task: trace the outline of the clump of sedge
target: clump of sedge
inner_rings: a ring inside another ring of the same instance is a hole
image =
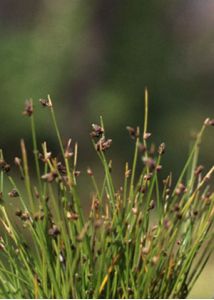
[[[0,258],[0,298],[37,298],[89,299],[107,298],[113,299],[144,298],[186,298],[197,280],[213,251],[214,197],[210,179],[214,171],[214,166],[206,172],[202,166],[197,164],[198,149],[204,130],[214,125],[213,120],[208,118],[197,136],[191,153],[176,183],[171,173],[163,180],[161,179],[162,159],[166,147],[163,142],[157,149],[150,140],[151,134],[147,127],[148,111],[148,91],[145,90],[145,111],[143,132],[140,128],[126,127],[134,143],[134,154],[131,163],[125,163],[125,170],[117,174],[123,174],[121,181],[114,177],[112,160],[106,156],[106,152],[112,145],[112,140],[107,138],[102,118],[99,125],[92,123],[91,139],[102,166],[98,182],[95,173],[91,168],[87,169],[88,180],[91,180],[91,190],[82,200],[79,191],[87,188],[79,179],[77,143],[72,152],[72,141],[70,137],[64,147],[58,126],[52,101],[50,97],[38,100],[50,115],[59,145],[59,150],[56,156],[49,150],[46,141],[40,147],[36,139],[36,131],[33,117],[34,109],[32,100],[26,101],[24,115],[29,116],[33,138],[33,150],[35,166],[28,164],[29,156],[23,140],[21,144],[21,157],[15,157],[14,162],[21,174],[22,182],[8,174],[10,168],[0,149],[0,203],[1,223],[0,250],[2,254]],[[81,207],[88,203],[88,212]],[[9,184],[9,193],[5,192]]]

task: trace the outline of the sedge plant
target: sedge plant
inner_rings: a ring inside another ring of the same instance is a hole
[[[107,138],[102,117],[99,124],[92,124],[91,139],[103,169],[103,183],[98,185],[93,169],[88,168],[87,173],[90,178],[93,191],[90,208],[87,214],[84,213],[79,194],[78,176],[77,161],[78,147],[69,139],[66,145],[63,144],[57,123],[53,104],[50,97],[40,100],[41,105],[45,108],[52,121],[58,142],[60,155],[54,158],[45,141],[40,147],[37,141],[33,101],[27,100],[24,113],[30,120],[35,167],[28,163],[29,157],[25,142],[21,139],[21,157],[16,157],[14,163],[20,173],[22,182],[10,175],[10,166],[5,160],[3,150],[0,151],[0,212],[1,216],[0,255],[0,298],[163,298],[186,298],[206,265],[214,249],[214,234],[213,230],[214,212],[214,194],[211,190],[210,179],[214,170],[214,166],[206,172],[198,162],[199,147],[205,129],[214,123],[213,119],[206,119],[196,138],[188,159],[176,183],[172,182],[172,173],[161,181],[160,174],[162,168],[161,161],[165,151],[165,143],[161,144],[156,151],[150,146],[148,128],[148,93],[146,89],[145,94],[145,106],[144,127],[142,131],[138,128],[126,127],[134,144],[134,153],[131,167],[126,162],[121,186],[116,187],[112,172],[112,164],[107,152],[113,141]],[[12,209],[6,205],[9,197],[15,202]]]

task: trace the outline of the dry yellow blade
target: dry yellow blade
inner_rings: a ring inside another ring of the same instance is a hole
[[[114,267],[119,258],[119,253],[113,260],[111,265],[108,270],[108,271],[103,280],[99,289],[99,294],[101,294],[104,288],[108,281],[110,275],[113,270]]]

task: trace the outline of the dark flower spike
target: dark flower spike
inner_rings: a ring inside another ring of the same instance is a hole
[[[58,162],[57,165],[57,170],[59,171],[60,175],[66,175],[67,173],[66,167],[60,162]]]
[[[9,172],[11,168],[10,167],[10,166],[5,160],[1,159],[0,162],[0,166],[3,171],[7,173]]]
[[[169,229],[170,225],[170,221],[168,219],[164,219],[163,221],[163,225],[165,229]]]
[[[100,125],[94,124],[92,124],[92,130],[91,134],[90,134],[92,138],[95,137],[100,137],[104,132],[104,127],[103,129]]]
[[[128,131],[130,135],[130,137],[134,139],[135,137],[135,129],[133,127],[127,126],[126,128]]]
[[[79,176],[81,172],[77,170],[74,171],[74,176],[77,177]]]
[[[19,197],[19,194],[17,190],[15,189],[11,189],[13,190],[9,192],[8,195],[9,197],[14,198]]]
[[[131,169],[127,169],[125,172],[125,178],[129,178],[131,174]]]
[[[152,178],[153,174],[151,173],[147,173],[149,174],[144,175],[144,180],[147,180],[148,181]]]
[[[158,153],[161,155],[165,153],[166,146],[165,143],[161,143],[158,150]]]
[[[71,157],[75,154],[70,150],[71,146],[72,139],[70,138],[68,141],[65,152],[65,158],[69,159]]]
[[[15,157],[14,160],[15,165],[20,166],[21,166],[21,159],[17,157]]]
[[[155,153],[155,148],[156,150],[155,144],[152,143],[149,150],[149,153],[152,157]]]
[[[44,216],[44,212],[40,211],[38,212],[36,212],[33,217],[36,222],[37,222],[44,219],[45,215]]]
[[[52,102],[49,95],[48,94],[48,99],[40,99],[39,101],[43,107],[49,107],[49,108],[53,106],[52,103]]]
[[[52,152],[48,152],[47,149],[47,144],[45,141],[42,145],[43,151],[44,154],[39,153],[39,159],[45,163],[47,163],[50,158],[51,158]]]
[[[111,139],[105,140],[105,138],[101,138],[97,143],[96,146],[96,150],[99,151],[104,151],[110,148],[111,144],[112,144],[112,140]]]
[[[154,256],[151,261],[152,265],[154,266],[158,263],[159,257],[158,256]]]
[[[143,139],[146,140],[151,136],[151,133],[147,132],[146,131],[143,135]]]
[[[143,160],[144,164],[150,169],[153,170],[156,166],[156,161],[150,157],[144,157]]]
[[[25,104],[25,108],[23,112],[23,115],[29,116],[30,117],[33,113],[34,109],[33,108],[33,103],[32,99],[28,99],[30,100],[26,100]]]
[[[67,211],[66,216],[68,220],[70,220],[74,221],[78,220],[79,217],[77,213],[75,213],[72,211]]]
[[[157,172],[158,170],[158,172],[162,170],[162,165],[157,165],[156,170]]]
[[[195,169],[195,173],[194,171],[195,176],[197,176],[202,173],[203,169],[204,171],[204,166],[200,165]]]
[[[3,168],[3,171],[7,173],[9,172],[11,168],[9,164],[5,164]]]
[[[129,133],[129,134],[132,139],[134,139],[139,136],[139,130],[137,129],[132,128],[134,127],[127,126],[126,128]]]
[[[48,230],[48,234],[53,237],[55,237],[60,234],[60,230],[54,223],[51,228]]]
[[[52,172],[45,174],[40,178],[50,183],[53,182],[58,175],[57,172]]]
[[[20,217],[22,221],[27,221],[31,219],[30,216],[29,212],[25,211],[27,212],[22,212],[21,216]]]
[[[87,172],[87,173],[89,176],[93,176],[93,172],[90,167],[89,169],[88,167]]]
[[[144,153],[146,150],[146,145],[142,144],[144,143],[139,143],[138,146],[139,151],[142,153]]]
[[[210,120],[209,124],[210,126],[214,126],[214,119]]]
[[[209,126],[214,126],[214,119],[207,118],[204,122],[204,125]]]
[[[187,190],[184,184],[183,183],[179,183],[176,189],[175,190],[175,194],[178,195],[179,195],[186,192]]]
[[[148,210],[151,210],[155,208],[155,201],[153,200],[152,199],[149,205]]]
[[[15,214],[16,216],[21,217],[23,212],[21,212],[23,211],[19,209],[17,210],[16,210]]]

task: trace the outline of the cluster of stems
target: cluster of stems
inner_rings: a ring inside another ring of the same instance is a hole
[[[89,212],[84,214],[78,190],[84,188],[78,185],[78,178],[77,160],[78,146],[69,139],[64,147],[56,119],[53,104],[50,98],[40,100],[41,105],[45,107],[50,115],[58,142],[60,155],[53,157],[46,142],[38,146],[34,116],[34,107],[32,99],[27,102],[24,113],[30,119],[35,168],[28,164],[28,154],[24,140],[21,141],[21,158],[16,157],[14,161],[21,175],[21,183],[10,175],[10,167],[4,158],[3,151],[0,151],[0,209],[1,217],[0,254],[0,298],[151,298],[183,298],[187,297],[206,264],[214,248],[213,224],[214,220],[214,194],[210,189],[210,179],[214,169],[214,165],[209,171],[204,173],[203,167],[198,165],[199,147],[205,128],[213,124],[211,119],[206,119],[197,137],[184,167],[175,185],[171,174],[162,181],[159,177],[162,169],[161,161],[165,151],[165,146],[163,142],[156,151],[149,141],[151,134],[147,131],[148,115],[148,93],[146,89],[145,94],[145,111],[143,132],[138,128],[126,127],[134,143],[134,153],[132,165],[125,164],[123,183],[116,189],[113,177],[114,170],[107,153],[113,141],[107,138],[102,117],[99,125],[92,124],[91,139],[103,168],[103,184],[98,184],[92,169],[88,168],[87,173],[91,179],[93,194]],[[7,204],[13,202],[12,208]]]

